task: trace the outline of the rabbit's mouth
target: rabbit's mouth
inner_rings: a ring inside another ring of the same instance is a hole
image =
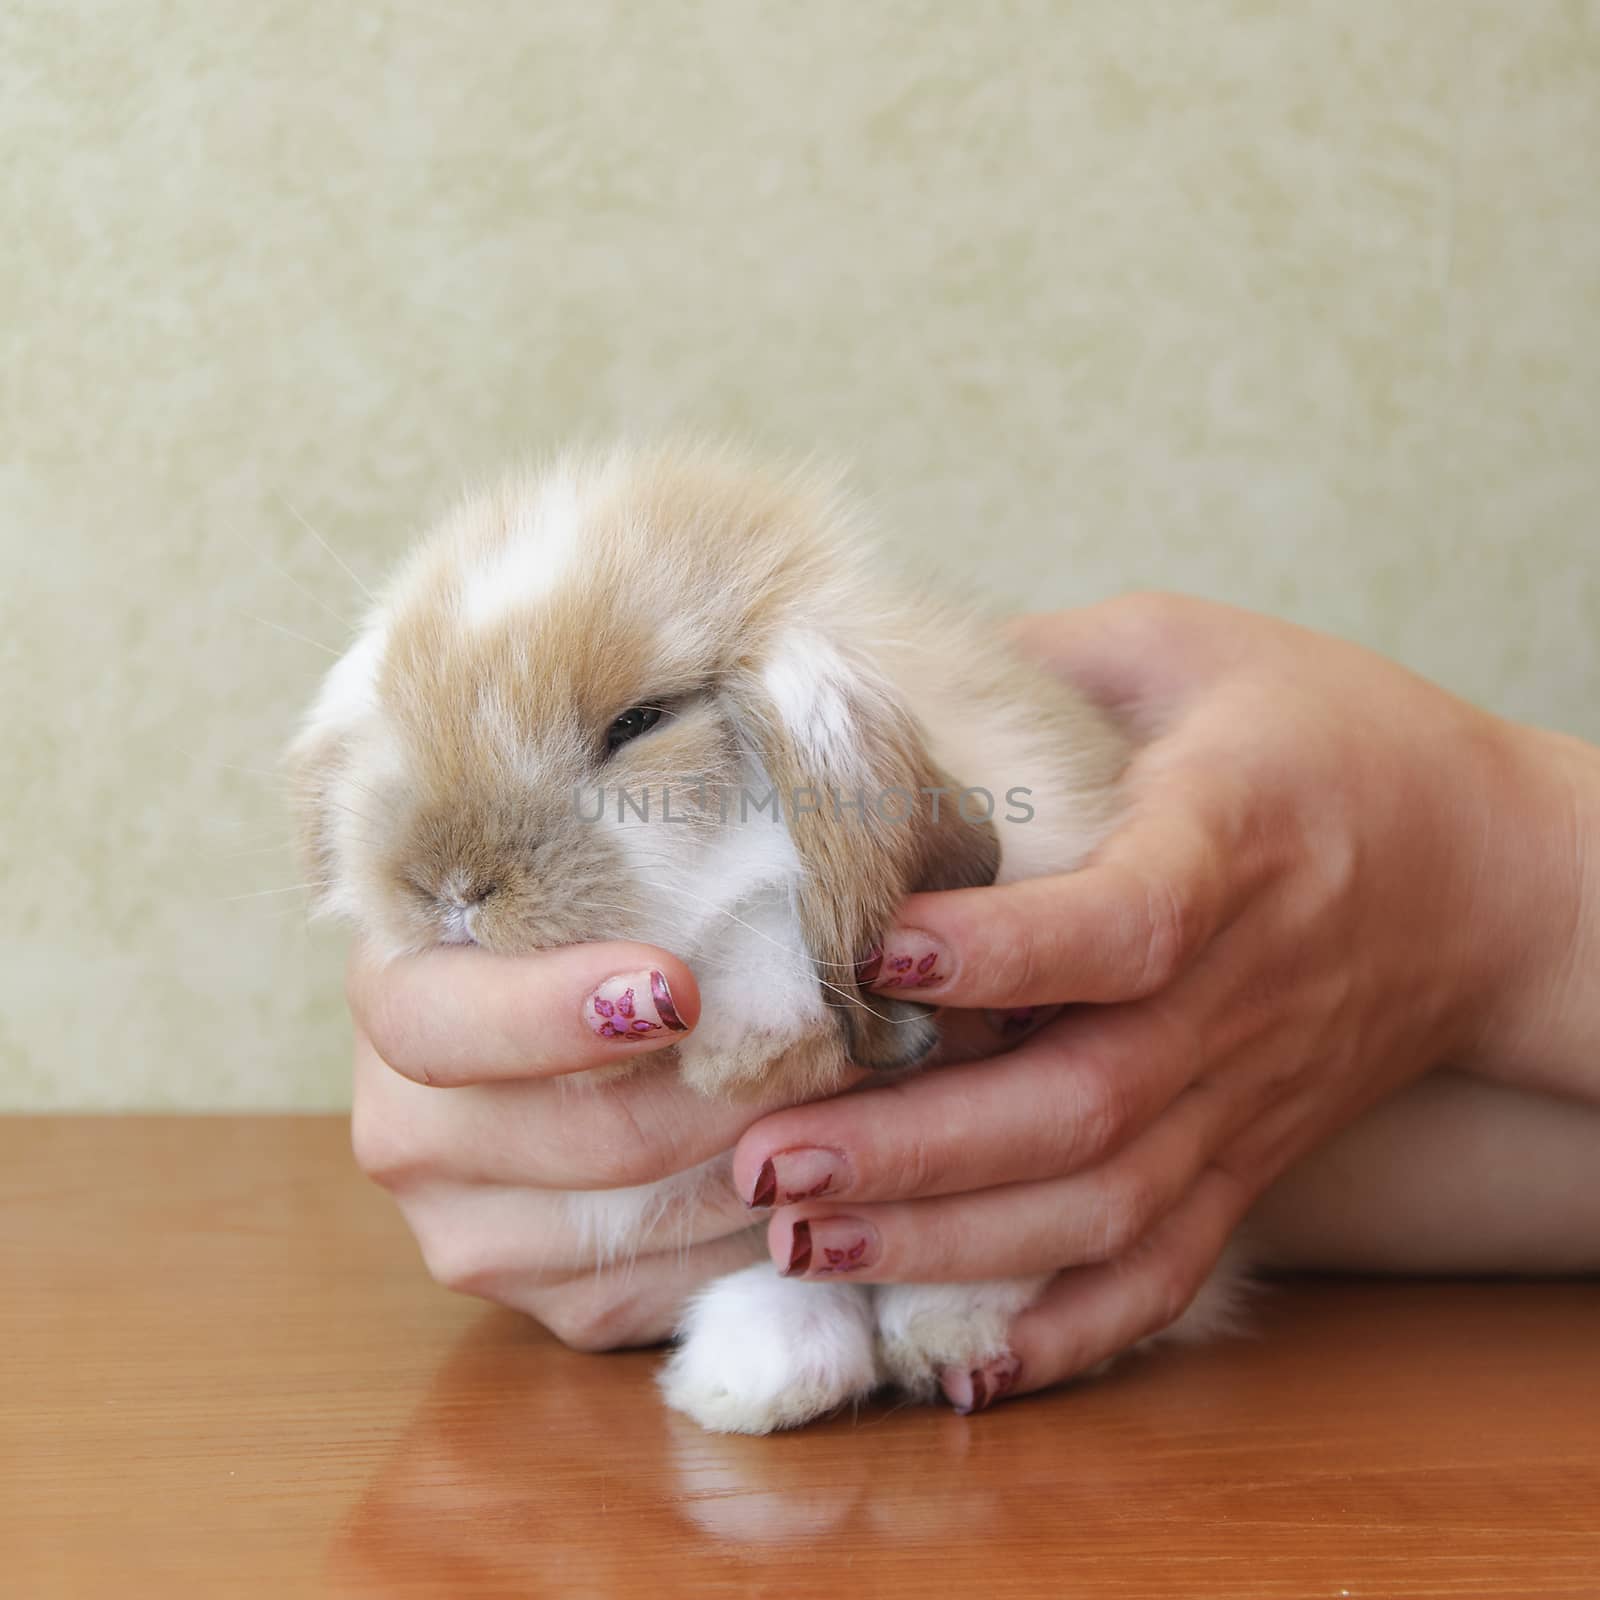
[[[478,924],[481,908],[497,891],[498,885],[486,881],[480,876],[460,870],[447,873],[434,899],[435,914],[439,924],[439,943],[449,945],[475,945],[479,943]]]

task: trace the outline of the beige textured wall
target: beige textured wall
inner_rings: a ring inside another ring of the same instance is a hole
[[[849,453],[896,537],[1015,601],[1053,605],[1151,583],[1230,598],[1360,637],[1500,710],[1600,737],[1600,5],[1536,0],[942,4],[590,3],[23,0],[0,13],[0,1039],[0,1099],[15,1106],[336,1105],[346,1094],[336,935],[304,932],[293,894],[230,899],[294,882],[273,782],[234,768],[268,768],[326,657],[249,616],[333,644],[357,590],[303,529],[297,511],[370,579],[459,481],[531,445],[683,424]]]

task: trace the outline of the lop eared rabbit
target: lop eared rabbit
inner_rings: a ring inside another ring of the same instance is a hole
[[[673,949],[695,970],[703,999],[699,1026],[650,1062],[711,1097],[778,1092],[795,1101],[839,1089],[857,1068],[900,1074],[930,1061],[941,1041],[935,1009],[863,988],[864,967],[905,894],[1055,873],[1080,865],[1114,821],[1125,746],[1112,725],[1067,687],[1007,650],[990,625],[874,569],[864,522],[828,481],[803,473],[762,473],[713,450],[669,449],[570,457],[464,500],[404,563],[318,695],[291,753],[304,854],[321,911],[343,918],[388,957],[454,942],[510,955],[578,941],[629,938]],[[1007,1322],[1036,1297],[1045,1279],[937,1285],[857,1283],[844,1259],[821,1281],[790,1280],[765,1261],[713,1282],[689,1303],[661,1385],[669,1403],[711,1430],[760,1433],[804,1423],[887,1384],[926,1400],[949,1365],[1003,1374]],[[726,1160],[642,1188],[570,1195],[572,1226],[594,1240],[598,1260],[626,1252],[652,1221],[727,1178]],[[664,990],[601,995],[591,1021],[625,1061],[631,1040],[680,1024]],[[1222,1316],[1228,1285],[1215,1279],[1177,1331],[1201,1335]]]

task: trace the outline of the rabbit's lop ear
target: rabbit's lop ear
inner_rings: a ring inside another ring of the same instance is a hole
[[[759,760],[803,867],[796,900],[802,931],[828,1005],[835,1010],[850,1059],[862,1067],[885,1071],[915,1067],[933,1051],[940,1036],[930,1007],[863,991],[857,975],[907,893],[992,883],[999,864],[999,836],[989,820],[968,821],[957,804],[959,787],[931,761],[916,723],[870,667],[848,661],[818,636],[786,640],[786,648],[764,663],[746,663],[727,685],[729,708],[743,746]]]

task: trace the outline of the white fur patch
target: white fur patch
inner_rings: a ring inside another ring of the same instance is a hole
[[[859,761],[859,744],[846,692],[854,676],[839,653],[817,633],[794,628],[781,637],[762,674],[763,685],[800,754],[803,766],[811,766],[816,777],[852,771]]]
[[[740,820],[740,793],[748,791],[759,801],[768,787],[757,764],[750,762],[741,790],[727,792],[728,822],[708,835],[660,819],[657,790],[649,822],[627,809],[618,821],[616,795],[608,791],[601,823],[622,849],[630,878],[649,896],[633,937],[669,947],[694,966],[700,984],[701,1016],[696,1030],[678,1046],[686,1077],[707,1084],[749,1076],[801,1038],[830,1024],[793,898],[803,870],[788,829],[765,810]],[[759,1006],[751,1002],[759,981]]]
[[[605,1267],[620,1259],[629,1259],[649,1241],[686,1250],[695,1242],[694,1226],[697,1212],[711,1191],[731,1186],[731,1154],[721,1154],[699,1165],[656,1182],[622,1189],[568,1192],[562,1197],[569,1224],[595,1268]],[[589,1084],[559,1080],[573,1092],[583,1093]]]
[[[709,835],[680,822],[663,820],[660,786],[636,792],[620,807],[616,789],[607,788],[598,802],[591,790],[581,801],[590,811],[604,803],[599,822],[623,852],[631,878],[649,894],[648,925],[633,936],[667,942],[680,952],[703,949],[738,927],[730,914],[740,905],[773,889],[788,895],[801,876],[802,866],[786,826],[774,819],[771,807],[755,809],[765,797],[765,783],[753,776],[720,796],[728,814],[726,825],[713,825]],[[740,808],[745,793],[753,797],[743,819]],[[707,805],[715,809],[720,797],[710,789]],[[681,810],[687,788],[677,793],[674,802]],[[649,804],[648,821],[636,812]]]
[[[947,1366],[972,1368],[1007,1353],[1006,1336],[1012,1319],[1033,1302],[1049,1280],[1046,1276],[1020,1279],[926,1285],[906,1284],[882,1285],[875,1290],[876,1316],[887,1373],[909,1396],[926,1402],[938,1389],[940,1373]]]
[[[715,1281],[689,1304],[680,1331],[681,1342],[659,1379],[667,1403],[713,1432],[763,1434],[804,1423],[870,1394],[878,1380],[870,1294],[860,1286],[785,1280],[765,1261]]]
[[[462,613],[467,625],[483,629],[549,595],[572,570],[579,552],[582,523],[581,507],[576,482],[563,474],[547,481],[508,531],[504,543],[468,571],[462,584]]]
[[[376,707],[376,681],[386,641],[386,628],[375,624],[364,630],[326,674],[307,720],[307,730],[313,732],[347,729]]]

